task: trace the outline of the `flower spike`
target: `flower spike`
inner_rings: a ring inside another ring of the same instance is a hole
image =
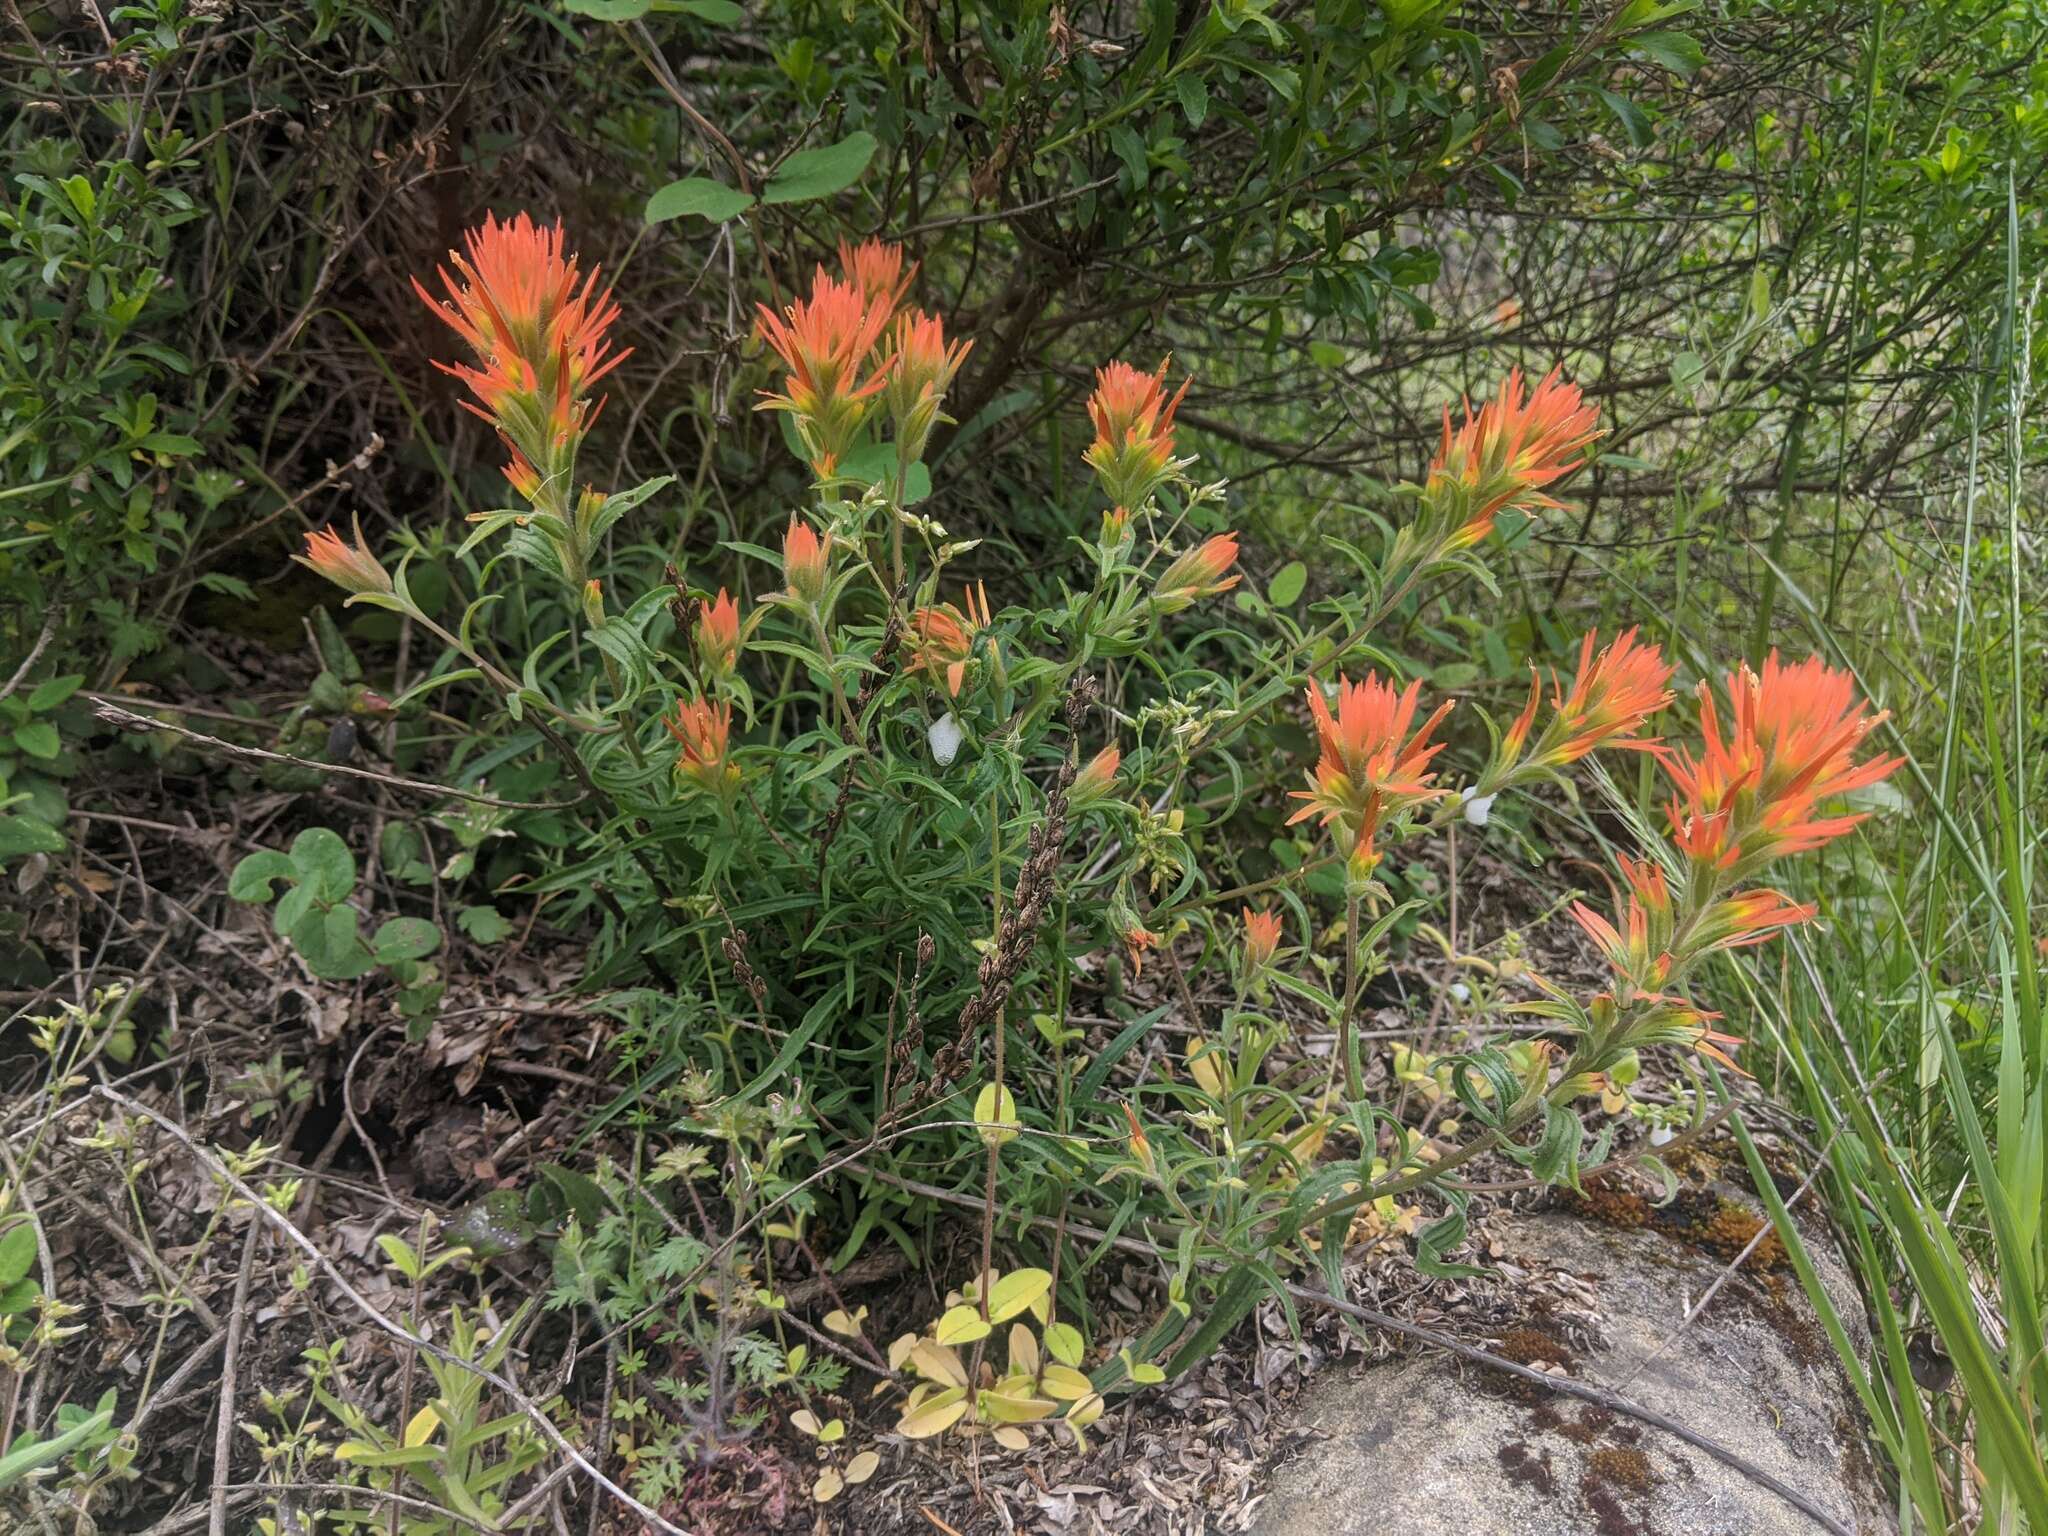
[[[1308,685],[1307,698],[1322,752],[1305,790],[1291,796],[1306,803],[1289,820],[1289,825],[1313,816],[1351,841],[1353,862],[1374,863],[1373,837],[1384,814],[1445,794],[1433,786],[1429,763],[1445,746],[1428,738],[1453,705],[1447,701],[1418,728],[1411,731],[1419,703],[1420,683],[1413,683],[1403,692],[1369,672],[1359,684],[1339,678],[1337,715],[1333,716],[1318,685]]]
[[[345,540],[330,527],[307,533],[305,553],[292,558],[354,595],[391,594],[394,589],[391,577],[367,546],[359,520],[355,520],[353,541]]]
[[[1255,972],[1271,962],[1283,936],[1282,918],[1274,912],[1246,907],[1243,911],[1244,932],[1244,953],[1247,969]]]
[[[1499,395],[1476,411],[1465,401],[1463,425],[1454,430],[1448,405],[1444,408],[1441,446],[1430,468],[1425,494],[1449,520],[1438,555],[1478,545],[1491,532],[1497,513],[1510,505],[1526,510],[1559,505],[1541,489],[1578,469],[1586,449],[1601,435],[1596,409],[1584,404],[1580,389],[1552,370],[1525,399],[1522,371],[1511,369]]]
[[[1239,545],[1235,534],[1227,533],[1214,536],[1176,558],[1160,576],[1155,584],[1154,601],[1160,613],[1179,612],[1202,598],[1226,592],[1239,584],[1241,577],[1228,572],[1238,559]]]
[[[1760,677],[1744,665],[1727,677],[1732,713],[1725,732],[1710,688],[1700,686],[1702,749],[1697,757],[1683,748],[1659,754],[1676,793],[1665,809],[1676,841],[1690,857],[1718,868],[1752,870],[1779,856],[1819,847],[1857,826],[1868,814],[1817,815],[1820,804],[1884,780],[1904,759],[1896,757],[1855,758],[1864,738],[1888,717],[1888,712],[1867,714],[1848,674],[1831,671],[1817,656],[1788,667],[1773,650]]]
[[[872,297],[857,284],[835,278],[817,268],[809,297],[786,308],[779,317],[765,305],[757,305],[757,330],[789,370],[781,394],[765,391],[755,409],[791,412],[815,473],[830,476],[855,440],[877,394],[887,383],[887,368],[863,372],[889,320],[893,305],[888,299]]]
[[[1186,379],[1169,401],[1163,387],[1169,361],[1162,361],[1155,374],[1146,374],[1118,360],[1097,369],[1097,386],[1087,405],[1097,436],[1084,455],[1085,462],[1095,471],[1110,502],[1127,513],[1140,507],[1156,490],[1178,474],[1182,462],[1175,459],[1174,416],[1190,385]]]
[[[471,364],[434,364],[466,385],[476,399],[464,406],[495,426],[513,455],[507,473],[520,493],[533,500],[548,495],[558,512],[569,505],[575,450],[603,403],[589,400],[590,388],[631,355],[630,350],[613,350],[607,333],[621,311],[608,290],[600,290],[598,273],[581,274],[578,258],[566,253],[562,225],[540,226],[524,212],[504,223],[492,216],[465,234],[463,245],[437,273],[446,298],[436,298],[416,276],[411,286],[428,308],[467,342],[476,360]]]

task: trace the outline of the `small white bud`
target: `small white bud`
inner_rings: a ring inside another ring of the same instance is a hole
[[[1463,802],[1462,809],[1464,820],[1470,825],[1477,827],[1484,827],[1489,823],[1491,809],[1498,794],[1487,794],[1466,798]]]
[[[1452,982],[1448,988],[1449,993],[1454,1000],[1461,1004],[1466,1003],[1470,998],[1470,990],[1466,983],[1460,982]]]
[[[928,740],[935,762],[942,768],[950,765],[955,759],[963,740],[963,732],[954,715],[949,711],[931,724],[928,731]]]
[[[1664,1146],[1675,1139],[1675,1132],[1666,1125],[1658,1124],[1652,1126],[1649,1132],[1648,1141],[1653,1146]]]

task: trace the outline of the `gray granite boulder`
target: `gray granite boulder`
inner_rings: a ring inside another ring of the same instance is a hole
[[[1681,1321],[1757,1228],[1754,1216],[1722,1194],[1692,1190],[1676,1212],[1652,1212],[1633,1197],[1597,1197],[1571,1212],[1501,1216],[1492,1225],[1490,1250],[1528,1301],[1528,1316],[1486,1341],[1495,1353],[1600,1387],[1673,1418],[1791,1486],[1859,1536],[1893,1529],[1864,1437],[1862,1411],[1774,1236],[1767,1236],[1688,1328]],[[1666,1431],[1435,1352],[1316,1383],[1302,1402],[1303,1421],[1322,1437],[1276,1471],[1252,1529],[1260,1536],[1801,1536],[1827,1529],[1769,1489]],[[1819,1234],[1808,1247],[1843,1320],[1868,1356],[1861,1303],[1833,1251]]]

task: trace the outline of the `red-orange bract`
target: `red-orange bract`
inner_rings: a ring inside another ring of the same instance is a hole
[[[1155,374],[1146,374],[1118,360],[1097,369],[1097,386],[1087,405],[1097,434],[1083,458],[1096,472],[1113,506],[1134,510],[1174,473],[1174,417],[1191,381],[1185,380],[1169,401],[1163,390],[1168,361],[1163,360]]]
[[[1369,671],[1362,683],[1339,679],[1338,709],[1334,718],[1316,684],[1305,690],[1322,752],[1306,789],[1291,796],[1307,803],[1290,818],[1290,825],[1314,815],[1353,840],[1352,858],[1370,865],[1374,857],[1373,836],[1383,815],[1406,805],[1440,796],[1444,791],[1432,787],[1428,765],[1445,744],[1428,742],[1431,733],[1453,706],[1448,701],[1411,733],[1419,701],[1419,682],[1401,692]]]
[[[926,670],[936,681],[942,679],[950,696],[957,697],[963,685],[976,634],[990,623],[990,613],[985,591],[979,584],[964,591],[965,613],[948,603],[919,608],[912,614],[911,628],[916,640],[910,665]]]
[[[435,364],[468,386],[480,403],[466,406],[501,430],[524,461],[545,467],[560,439],[587,428],[584,397],[591,386],[631,354],[611,350],[606,332],[620,312],[608,291],[599,292],[597,271],[582,277],[576,257],[565,254],[562,226],[539,226],[523,212],[507,223],[492,216],[464,235],[464,252],[449,252],[449,267],[437,269],[448,299],[438,301],[415,276],[412,286],[422,300],[471,345],[477,365]]]
[[[1430,469],[1429,490],[1452,488],[1457,494],[1459,523],[1446,535],[1445,552],[1477,545],[1491,531],[1496,514],[1510,503],[1526,509],[1559,505],[1540,489],[1578,468],[1585,450],[1599,435],[1597,409],[1584,405],[1579,387],[1562,380],[1554,368],[1525,399],[1522,371],[1511,370],[1498,396],[1475,412],[1467,400],[1463,424],[1454,431],[1449,408],[1444,408],[1441,447]]]
[[[782,394],[765,391],[756,409],[792,412],[817,474],[830,475],[859,432],[872,398],[887,383],[887,371],[879,368],[863,377],[862,373],[889,320],[894,304],[886,297],[872,297],[855,283],[834,278],[821,267],[816,270],[810,296],[787,307],[779,318],[765,305],[757,305],[757,329],[789,370]]]
[[[1621,857],[1619,862],[1629,888],[1622,931],[1582,902],[1573,902],[1571,914],[1604,955],[1610,966],[1637,991],[1654,994],[1669,977],[1674,962],[1669,950],[1673,926],[1673,906],[1663,871],[1653,861]]]
[[[1698,757],[1682,749],[1659,754],[1677,792],[1666,808],[1676,842],[1689,856],[1719,868],[1752,869],[1781,855],[1817,848],[1857,826],[1868,813],[1816,816],[1820,803],[1881,781],[1904,760],[1895,756],[1855,760],[1864,738],[1889,715],[1867,713],[1848,674],[1829,670],[1817,656],[1787,667],[1773,650],[1760,678],[1744,664],[1727,677],[1732,716],[1725,737],[1711,688],[1700,686],[1703,747]]]
[[[828,576],[828,554],[826,545],[808,524],[792,513],[783,543],[784,575],[792,594],[805,602],[815,604],[822,599]]]
[[[305,552],[292,558],[354,595],[393,592],[393,583],[389,575],[365,544],[359,522],[355,525],[353,541],[345,540],[330,527],[307,533]]]
[[[1069,803],[1076,808],[1092,803],[1106,795],[1113,786],[1120,767],[1120,750],[1113,745],[1105,748],[1078,771],[1069,792]]]
[[[722,586],[716,600],[703,603],[696,635],[698,648],[708,667],[718,673],[730,673],[736,664],[739,650],[739,619],[737,603]]]
[[[1242,910],[1245,933],[1245,956],[1248,967],[1255,970],[1271,962],[1283,935],[1282,920],[1278,914],[1246,907]]]
[[[707,792],[724,797],[738,780],[738,771],[727,759],[732,706],[728,703],[710,704],[700,697],[679,702],[674,716],[665,720],[668,729],[681,745],[677,772]]]
[[[1553,718],[1547,723],[1530,761],[1533,766],[1556,768],[1575,762],[1602,746],[1655,751],[1659,741],[1640,733],[1650,717],[1673,699],[1666,685],[1674,669],[1654,644],[1641,643],[1632,627],[1594,656],[1597,632],[1589,632],[1582,640],[1577,671],[1567,692],[1552,673]],[[1541,697],[1541,682],[1533,675],[1526,708],[1503,737],[1501,762],[1512,764],[1527,740]]]

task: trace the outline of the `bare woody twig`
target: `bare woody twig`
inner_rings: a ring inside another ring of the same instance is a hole
[[[173,734],[209,749],[245,759],[272,762],[329,775],[363,779],[412,792],[456,798],[501,809],[526,810],[563,810],[579,802],[529,802],[505,800],[460,788],[386,774],[349,765],[327,763],[225,741],[178,724],[140,714],[100,695],[86,694],[97,706],[96,717],[105,724],[137,733],[161,732]]]

